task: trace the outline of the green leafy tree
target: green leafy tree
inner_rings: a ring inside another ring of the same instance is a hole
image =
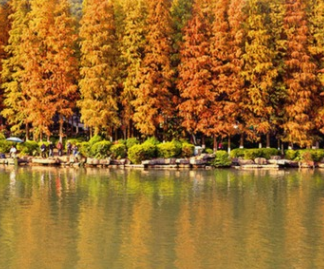
[[[177,67],[180,61],[180,52],[181,46],[183,42],[183,30],[187,23],[191,17],[192,13],[193,0],[175,0],[173,1],[172,2],[171,10],[171,14],[173,29],[174,29],[172,38],[173,40],[174,53],[171,55],[173,64]]]
[[[84,1],[80,0],[69,0],[71,12],[74,16],[78,18],[78,19],[82,17],[82,2]]]

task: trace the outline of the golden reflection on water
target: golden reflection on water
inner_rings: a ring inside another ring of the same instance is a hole
[[[223,170],[203,171],[198,170],[170,171],[115,170],[103,169],[16,168],[0,166],[0,268],[48,268],[52,269],[61,268],[207,268],[231,269],[236,268],[324,268],[324,171],[303,170],[275,171],[254,170],[248,171]]]

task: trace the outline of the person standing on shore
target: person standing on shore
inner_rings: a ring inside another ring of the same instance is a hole
[[[16,154],[17,150],[15,146],[13,145],[10,150],[9,154],[11,158],[15,158],[16,156]]]
[[[53,157],[55,155],[53,153],[54,147],[52,142],[50,142],[49,147],[49,157]]]
[[[40,148],[41,148],[41,154],[42,158],[46,158],[46,146],[43,142]]]
[[[72,146],[70,142],[68,142],[67,147],[67,155],[70,155],[71,154]]]
[[[61,156],[62,156],[63,152],[63,146],[61,142],[60,141],[57,143],[58,155]]]

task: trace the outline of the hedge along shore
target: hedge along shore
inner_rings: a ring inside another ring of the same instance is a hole
[[[108,158],[102,159],[81,157],[70,155],[50,157],[45,158],[25,156],[25,157],[8,158],[8,157],[0,159],[0,164],[5,165],[34,166],[46,166],[69,167],[87,167],[108,168],[131,169],[205,169],[224,168],[247,169],[273,169],[275,170],[289,168],[306,168],[310,169],[319,168],[324,168],[324,162],[304,161],[295,161],[283,159],[279,156],[273,156],[269,159],[261,158],[256,158],[253,160],[245,160],[242,158],[233,158],[231,164],[227,166],[218,166],[218,167],[211,165],[211,161],[215,159],[215,154],[203,154],[205,153],[188,158],[157,158],[142,161],[141,164],[131,164],[128,159],[120,159],[120,160]]]

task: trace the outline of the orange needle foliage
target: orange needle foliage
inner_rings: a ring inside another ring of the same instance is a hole
[[[147,19],[147,26],[148,28],[146,38],[145,55],[140,68],[139,88],[136,92],[136,99],[133,103],[135,108],[134,119],[136,126],[141,133],[145,135],[153,135],[156,131],[160,124],[165,124],[172,115],[174,110],[173,97],[170,90],[173,71],[171,66],[170,55],[172,51],[170,36],[172,31],[169,4],[169,0],[157,0],[148,2],[149,11]]]

